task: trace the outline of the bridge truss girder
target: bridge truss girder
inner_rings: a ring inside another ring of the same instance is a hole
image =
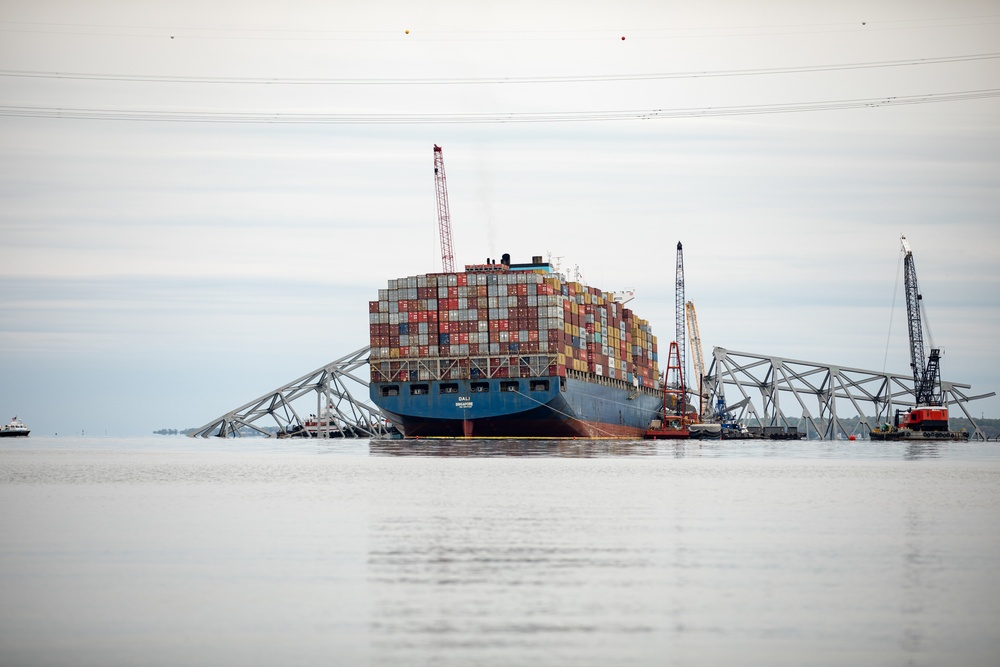
[[[717,347],[713,351],[713,359],[704,379],[708,405],[716,406],[718,397],[725,398],[726,390],[738,392],[740,398],[733,402],[738,412],[733,416],[739,421],[748,425],[789,427],[790,423],[782,406],[784,401],[790,399],[801,411],[800,430],[804,422],[807,436],[811,433],[821,439],[833,439],[839,436],[864,435],[855,432],[862,426],[871,431],[881,423],[891,421],[895,410],[915,406],[915,392],[913,376],[860,369],[822,363],[787,359],[775,356],[733,351]],[[956,405],[975,427],[971,439],[986,440],[985,434],[976,423],[965,405],[971,401],[994,396],[995,392],[974,396],[967,395],[971,385],[941,381],[943,405]],[[858,425],[850,432],[838,415],[838,405],[850,406],[860,418]],[[817,414],[813,416],[809,406],[815,400]],[[759,411],[754,399],[760,400]]]
[[[369,347],[364,347],[284,385],[217,418],[192,433],[190,437],[237,437],[248,435],[247,429],[255,435],[270,437],[274,435],[255,422],[269,416],[281,432],[287,433],[293,430],[304,428],[304,420],[296,408],[303,409],[303,398],[315,393],[315,415],[322,415],[326,424],[321,422],[317,430],[317,437],[355,437],[368,438],[386,436],[390,430],[376,407],[354,398],[349,389],[348,381],[359,391],[362,387],[367,398],[369,382],[353,372],[368,365]]]

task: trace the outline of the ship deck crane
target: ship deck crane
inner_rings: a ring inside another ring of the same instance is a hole
[[[442,148],[435,144],[433,148],[436,197],[437,205],[438,227],[441,247],[442,269],[444,273],[454,273],[454,254],[451,229],[449,204],[448,200],[447,187]]]

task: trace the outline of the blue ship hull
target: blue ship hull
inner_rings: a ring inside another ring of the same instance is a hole
[[[549,438],[572,437],[597,438],[642,438],[652,419],[656,418],[663,405],[662,394],[649,388],[635,389],[617,381],[593,381],[570,377],[548,376],[515,379],[437,380],[414,382],[374,382],[369,386],[372,400],[406,437],[458,437]]]

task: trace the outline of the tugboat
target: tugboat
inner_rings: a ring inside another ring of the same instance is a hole
[[[7,423],[0,428],[0,437],[21,437],[29,435],[30,431],[26,425],[15,416],[8,425]]]

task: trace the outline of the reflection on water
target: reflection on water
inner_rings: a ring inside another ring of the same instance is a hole
[[[497,458],[506,457],[604,458],[611,457],[730,458],[763,458],[776,459],[799,458],[918,460],[939,459],[946,453],[953,458],[997,456],[997,449],[982,443],[935,441],[872,443],[868,441],[798,441],[742,440],[725,441],[713,440],[649,440],[523,439],[440,439],[371,440],[368,449],[372,456]]]
[[[542,457],[587,458],[625,456],[650,456],[658,453],[655,441],[588,440],[566,439],[543,440],[469,439],[417,439],[413,440],[371,440],[370,445],[370,454],[378,456],[474,457]]]
[[[995,664],[1000,651],[1000,580],[996,576],[1000,551],[1000,444],[551,440],[449,440],[271,443],[255,440],[221,444],[181,439],[176,453],[131,446],[71,449],[0,446],[0,552],[0,664],[147,665],[207,664],[510,665],[884,665]]]
[[[916,442],[906,443],[906,448],[904,454],[905,460],[913,460],[932,459],[940,458],[941,454],[940,448],[941,442],[929,441],[931,442]]]

